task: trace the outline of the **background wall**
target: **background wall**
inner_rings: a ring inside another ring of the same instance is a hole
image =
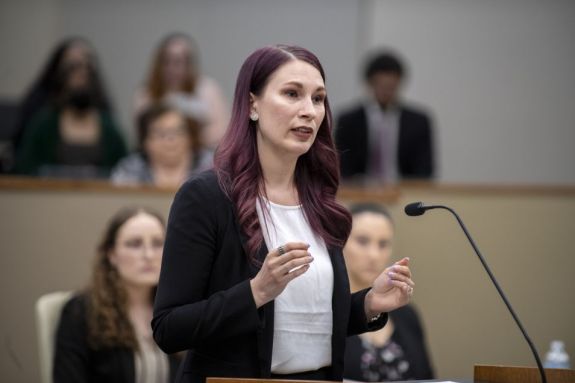
[[[575,75],[573,71],[575,56],[575,2],[567,0],[540,1],[532,0],[478,1],[426,0],[386,0],[369,2],[367,39],[369,47],[390,46],[397,48],[408,58],[413,76],[406,90],[408,99],[426,104],[435,115],[440,134],[438,145],[442,179],[451,181],[528,182],[573,183],[575,179],[575,151],[571,148],[575,138],[575,123],[571,111],[575,105]]]
[[[326,67],[330,97],[336,113],[347,107],[363,92],[359,74],[365,53],[376,47],[393,47],[407,59],[412,75],[405,89],[407,99],[426,107],[435,116],[440,180],[464,182],[547,183],[575,183],[575,151],[571,147],[575,139],[575,125],[572,114],[575,86],[572,64],[575,60],[575,46],[571,40],[575,33],[575,2],[568,0],[539,1],[535,0],[474,1],[470,0],[369,0],[353,2],[342,0],[270,0],[152,1],[29,0],[25,2],[5,0],[0,3],[0,41],[3,53],[0,65],[0,97],[18,98],[31,82],[50,49],[62,37],[73,34],[88,36],[98,50],[110,89],[126,132],[132,138],[132,103],[134,91],[141,83],[147,71],[151,52],[160,38],[170,31],[181,30],[190,33],[199,43],[204,71],[220,82],[230,102],[236,76],[242,61],[253,49],[271,43],[284,42],[301,44],[316,52]]]

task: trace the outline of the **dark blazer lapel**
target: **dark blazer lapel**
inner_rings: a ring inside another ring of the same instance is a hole
[[[261,325],[257,332],[258,356],[260,367],[261,378],[269,378],[271,375],[271,362],[273,346],[274,316],[274,302],[273,300],[258,309]],[[264,242],[257,253],[256,260],[261,262],[259,266],[248,260],[246,253],[248,237],[244,233],[236,219],[234,219],[236,230],[246,257],[246,262],[249,262],[250,278],[254,278],[259,271],[264,260],[268,252],[267,246]]]
[[[135,372],[135,355],[133,351],[129,350],[122,349],[118,354],[117,363],[118,361],[120,369],[117,371],[122,371],[124,376],[123,381],[129,383],[133,383],[136,381]]]
[[[333,267],[334,281],[332,302],[333,320],[332,347],[332,367],[334,376],[339,376],[341,371],[335,371],[339,366],[343,366],[344,360],[343,360],[345,345],[345,341],[347,334],[348,317],[350,308],[350,288],[345,263],[341,248],[329,248],[330,259]]]

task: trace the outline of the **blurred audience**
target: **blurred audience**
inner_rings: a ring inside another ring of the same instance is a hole
[[[99,72],[95,55],[91,46],[85,39],[77,37],[70,37],[59,43],[53,50],[38,77],[33,83],[20,103],[16,137],[16,147],[18,148],[26,127],[32,117],[36,115],[41,109],[51,102],[55,102],[61,95],[62,82],[60,77],[65,67],[76,62],[90,62],[94,69],[94,76],[98,78]],[[109,111],[110,107],[108,99],[103,89],[100,89],[102,108]],[[95,83],[102,84],[99,79]]]
[[[165,233],[164,221],[158,213],[142,208],[122,209],[110,220],[97,251],[91,285],[84,291],[75,296],[64,306],[57,332],[53,377],[55,383],[66,382],[148,382],[161,383],[174,381],[179,358],[165,355],[154,342],[150,325],[153,301],[159,276]]]
[[[78,38],[71,38],[60,44],[53,53],[38,80],[23,102],[21,110],[20,127],[21,140],[19,141],[16,165],[16,173],[56,177],[84,178],[105,177],[118,160],[126,154],[126,147],[124,139],[115,123],[110,111],[110,106],[97,65],[94,50],[86,40]]]
[[[164,38],[159,45],[155,53],[145,87],[137,93],[135,103],[136,116],[152,104],[160,102],[165,102],[179,109],[187,116],[199,122],[202,126],[201,137],[203,144],[211,148],[215,148],[225,132],[229,118],[229,113],[222,92],[216,82],[200,73],[197,46],[190,37],[182,33],[173,33]]]
[[[405,104],[400,96],[401,85],[405,78],[404,66],[398,57],[389,52],[381,52],[369,60],[366,66],[364,76],[369,92],[368,97],[359,105],[340,115],[337,121],[335,135],[336,145],[340,154],[341,173],[344,180],[373,180],[386,183],[394,183],[401,179],[410,178],[428,179],[433,176],[434,168],[433,135],[431,120],[425,113]]]
[[[112,172],[111,179],[116,184],[150,184],[161,187],[177,188],[193,173],[209,168],[212,164],[213,153],[201,146],[199,131],[199,124],[191,118],[187,117],[178,109],[172,106],[157,104],[144,111],[139,119],[138,124],[139,151],[121,160]]]
[[[433,371],[426,348],[424,332],[417,314],[412,305],[408,305],[389,313],[389,319],[384,328],[378,331],[347,338],[344,377],[350,380],[375,382],[420,379],[433,379]],[[349,275],[351,291],[354,292],[370,286],[377,277],[390,263],[393,248],[394,226],[389,212],[380,205],[365,203],[352,206],[350,210],[353,219],[351,232],[343,251]]]

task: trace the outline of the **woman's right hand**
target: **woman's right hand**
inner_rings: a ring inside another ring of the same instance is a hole
[[[250,282],[252,292],[257,309],[277,297],[285,288],[290,281],[300,276],[308,270],[313,259],[311,255],[308,251],[309,245],[304,243],[296,242],[290,242],[283,245],[284,254],[280,254],[279,247],[268,253],[260,270],[256,276]]]

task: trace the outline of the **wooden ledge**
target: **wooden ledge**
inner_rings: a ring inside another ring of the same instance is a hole
[[[575,197],[575,185],[522,185],[500,184],[444,184],[435,182],[415,181],[407,181],[391,186],[387,186],[380,184],[341,184],[338,193],[338,198],[345,201],[373,201],[385,203],[392,203],[397,202],[403,192],[418,192],[467,195],[471,194],[480,195],[506,195],[529,196],[556,196]],[[14,176],[0,176],[0,191],[13,190],[51,192],[57,191],[62,192],[78,191],[104,193],[152,194],[157,195],[175,195],[176,189],[171,188],[160,188],[148,185],[136,185],[130,186],[113,184],[106,180],[70,180]]]
[[[0,191],[12,191],[16,190],[21,191],[50,192],[70,192],[109,193],[148,194],[173,196],[177,190],[170,188],[160,188],[149,185],[117,185],[105,180],[88,180],[56,179],[28,177],[14,176],[0,176]],[[338,193],[338,197],[346,201],[363,201],[368,200],[388,203],[396,201],[399,197],[399,190],[396,188],[380,187],[375,187],[367,189],[354,187],[350,188],[345,187],[341,187]]]
[[[2,176],[0,179],[0,190],[14,190],[29,191],[52,192],[68,192],[75,191],[104,193],[155,194],[160,194],[171,195],[175,194],[176,189],[168,188],[160,188],[148,185],[116,185],[106,180],[83,180],[61,179],[38,178],[32,177],[8,176]]]

